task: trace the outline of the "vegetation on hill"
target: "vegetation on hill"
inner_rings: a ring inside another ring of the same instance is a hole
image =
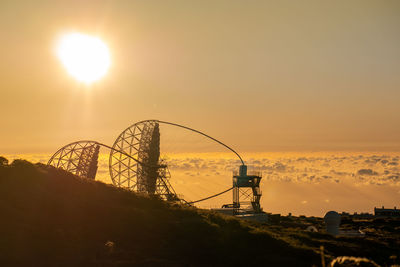
[[[346,218],[342,219],[340,230],[347,231],[357,232],[360,230],[366,235],[362,236],[352,236],[340,235],[336,237],[326,233],[324,229],[325,225],[322,218],[301,216],[299,217],[285,217],[277,216],[277,218],[272,217],[269,224],[258,226],[278,238],[284,240],[291,244],[305,247],[316,250],[322,246],[323,247],[327,262],[331,262],[335,257],[346,256],[350,256],[370,259],[383,266],[390,266],[393,264],[398,264],[395,266],[400,266],[400,218],[394,218],[378,219],[374,218],[368,219]],[[306,229],[311,226],[320,231],[318,232],[310,232]]]
[[[9,164],[7,160],[0,156],[0,266],[196,266],[217,266],[226,265],[253,266],[257,264],[263,266],[321,266],[320,245],[324,246],[327,263],[339,256],[351,256],[366,257],[386,266],[398,260],[394,257],[400,250],[400,241],[398,237],[399,221],[389,224],[379,224],[377,230],[370,226],[365,226],[369,231],[365,238],[347,237],[334,237],[322,232],[316,233],[305,231],[306,227],[312,225],[321,230],[323,227],[322,218],[292,217],[272,217],[268,224],[251,223],[212,212],[165,202],[155,197],[140,195],[96,181],[80,178],[62,170],[41,164],[33,164],[24,160],[16,160]],[[359,226],[360,222],[347,221],[343,225],[348,228]],[[389,228],[394,232],[386,232]]]
[[[9,165],[2,160],[0,171],[0,265],[41,265],[88,266],[93,265],[130,266],[134,265],[167,266],[251,265],[255,264],[279,266],[308,266],[319,261],[319,255],[311,249],[293,246],[261,229],[257,229],[235,218],[206,211],[169,204],[158,199],[144,196],[98,182],[79,178],[64,171],[40,164],[32,164],[23,160],[16,160]]]

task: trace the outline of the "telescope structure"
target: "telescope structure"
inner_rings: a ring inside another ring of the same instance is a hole
[[[115,186],[125,188],[132,191],[152,195],[156,195],[167,201],[181,201],[191,205],[195,203],[216,197],[233,189],[233,204],[223,205],[232,208],[232,214],[238,214],[244,210],[256,213],[261,213],[260,199],[261,197],[260,182],[262,178],[261,173],[247,174],[247,167],[239,154],[230,147],[216,139],[200,131],[178,124],[156,120],[146,120],[135,123],[123,131],[117,138],[112,147],[95,141],[78,141],[67,145],[58,150],[49,160],[48,165],[66,170],[82,178],[95,179],[98,166],[98,161],[100,146],[110,150],[109,159],[109,171],[112,182]],[[217,194],[194,201],[189,202],[178,196],[170,182],[171,175],[166,161],[160,157],[160,124],[164,124],[182,128],[204,136],[225,147],[235,154],[241,162],[238,172],[233,173],[233,186]]]
[[[119,187],[123,187],[133,191],[149,194],[155,194],[166,200],[177,200],[178,198],[173,188],[169,182],[171,176],[167,165],[164,160],[160,159],[160,138],[159,123],[154,120],[149,120],[134,124],[123,131],[118,137],[114,143],[110,151],[109,162],[109,170],[111,178],[114,184]]]
[[[100,146],[97,142],[91,141],[79,141],[67,145],[58,150],[49,160],[48,165],[63,169],[76,175],[83,178],[95,179],[96,174],[98,167],[98,158]]]

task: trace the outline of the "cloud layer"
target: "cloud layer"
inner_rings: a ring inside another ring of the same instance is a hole
[[[250,172],[256,171],[262,173],[263,179],[261,183],[261,188],[263,192],[262,203],[264,210],[274,213],[287,213],[323,216],[326,211],[331,210],[354,212],[371,212],[375,206],[400,206],[400,154],[353,154],[344,155],[338,154],[312,155],[314,154],[294,155],[290,154],[278,155],[259,154],[247,156],[246,161]],[[172,177],[170,181],[176,191],[188,200],[196,200],[222,191],[232,186],[232,172],[238,169],[240,161],[228,154],[198,153],[200,154],[171,154],[163,156],[168,164]],[[107,183],[112,183],[108,171],[108,155],[102,154],[99,160],[97,179]],[[232,201],[231,193],[227,193],[217,198],[198,204],[203,208],[218,207]],[[35,155],[6,155],[8,159],[19,158],[25,158],[35,162],[46,163],[50,156],[45,154]]]

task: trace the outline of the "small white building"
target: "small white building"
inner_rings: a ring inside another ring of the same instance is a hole
[[[336,235],[334,236],[339,235],[339,228],[341,220],[341,216],[338,212],[334,211],[328,211],[324,217],[324,219],[326,226],[326,230],[329,234]]]

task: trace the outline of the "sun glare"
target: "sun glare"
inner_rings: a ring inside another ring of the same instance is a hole
[[[76,78],[79,81],[88,84],[98,80],[106,74],[110,66],[110,55],[108,47],[103,41],[96,37],[78,33],[71,33],[62,36],[57,47],[57,55],[67,70],[69,74]]]

